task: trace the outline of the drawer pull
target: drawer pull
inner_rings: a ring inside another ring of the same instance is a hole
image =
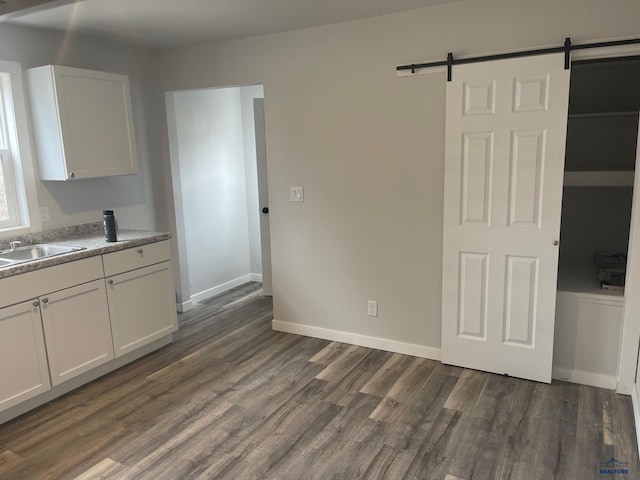
[[[33,306],[35,307],[38,307],[40,304],[38,300],[36,300],[33,302]]]
[[[110,279],[106,282],[110,285],[113,285],[114,282],[113,279]]]
[[[137,252],[138,253],[142,255],[143,253],[143,249],[138,249]]]
[[[47,298],[43,298],[42,301],[42,303],[47,304],[49,301],[49,299]]]

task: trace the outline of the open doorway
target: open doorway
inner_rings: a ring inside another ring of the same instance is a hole
[[[618,387],[619,370],[623,328],[624,291],[634,188],[640,95],[636,86],[640,80],[640,59],[635,57],[574,62],[572,66],[563,197],[554,350],[554,378],[613,389]]]
[[[251,86],[204,89],[170,92],[165,93],[176,220],[180,285],[178,293],[178,307],[183,311],[190,309],[193,303],[200,302],[250,281],[263,283],[263,294],[271,295],[269,228],[264,125],[263,86]]]

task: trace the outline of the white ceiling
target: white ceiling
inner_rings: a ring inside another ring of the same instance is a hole
[[[404,11],[450,2],[455,0],[80,0],[72,1],[56,0],[44,5],[40,2],[28,9],[0,16],[0,21],[22,25],[68,31],[94,34],[148,47],[165,48],[212,41],[219,41],[292,30]],[[14,0],[13,5],[21,3]]]

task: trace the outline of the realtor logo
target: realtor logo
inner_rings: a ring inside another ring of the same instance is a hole
[[[600,474],[609,474],[613,475],[618,474],[629,474],[628,462],[624,462],[620,461],[613,457],[609,460],[601,463],[599,471]]]

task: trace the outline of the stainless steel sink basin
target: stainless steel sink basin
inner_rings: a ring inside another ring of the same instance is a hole
[[[2,259],[0,257],[0,268],[11,265],[15,263],[14,261]]]
[[[46,244],[36,244],[17,248],[10,250],[0,251],[0,267],[7,266],[19,263],[36,260],[49,257],[73,252],[85,249],[85,247],[65,246]]]

